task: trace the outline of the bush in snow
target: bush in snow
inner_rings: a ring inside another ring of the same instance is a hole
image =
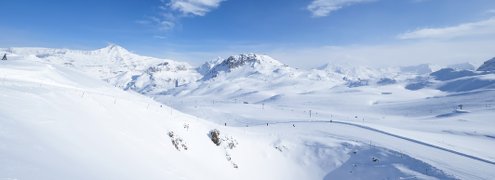
[[[209,136],[213,143],[217,145],[218,147],[221,143],[220,138],[220,134],[219,130],[215,129],[214,129],[209,132]]]
[[[222,138],[222,141],[226,142],[225,148],[232,149],[234,149],[238,144],[238,143],[234,138],[230,137],[224,137],[226,138]]]
[[[238,165],[232,161],[232,159],[230,155],[231,154],[226,153],[226,157],[227,161],[228,161],[232,164],[234,168],[238,168]]]
[[[175,148],[179,151],[183,150],[187,150],[188,148],[184,141],[182,141],[184,140],[173,133],[175,132],[171,131],[168,134],[169,138],[170,136],[171,141]]]
[[[284,145],[277,145],[273,147],[275,148],[275,149],[281,152],[283,152],[289,149]]]
[[[233,161],[231,156],[228,152],[236,147],[237,147],[238,143],[234,138],[230,137],[225,137],[221,138],[220,135],[220,131],[216,129],[212,129],[208,134],[208,135],[212,141],[215,145],[219,146],[224,142],[222,147],[225,151],[225,155],[227,160],[228,161],[232,164],[234,168],[238,168],[238,165],[234,162]]]

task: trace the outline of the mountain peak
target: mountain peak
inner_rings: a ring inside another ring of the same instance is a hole
[[[466,63],[461,63],[449,65],[447,66],[450,68],[458,70],[474,70],[476,69],[475,66],[474,66],[468,62],[464,62]]]
[[[230,69],[236,68],[243,65],[248,64],[252,66],[253,67],[257,64],[269,64],[278,66],[283,65],[282,63],[270,57],[271,56],[257,54],[253,53],[246,53],[248,54],[243,54],[235,55],[231,56],[224,60],[221,64],[227,65]]]
[[[484,62],[477,70],[478,71],[495,71],[495,57],[489,60]]]
[[[215,77],[221,72],[230,72],[233,70],[241,67],[251,69],[247,71],[273,71],[273,70],[284,66],[284,64],[270,57],[270,56],[252,53],[247,53],[245,54],[233,55],[221,61],[217,61],[213,64],[211,63],[207,63],[200,67],[200,73],[205,74],[204,79],[210,79]]]
[[[116,44],[109,44],[109,45],[103,48],[96,50],[97,51],[110,54],[126,54],[131,53],[128,50]]]

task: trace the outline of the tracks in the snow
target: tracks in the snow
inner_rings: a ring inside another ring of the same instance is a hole
[[[495,162],[485,159],[453,150],[442,147],[424,142],[395,134],[374,128],[367,126],[348,122],[331,120],[333,121],[324,121],[321,120],[317,121],[295,121],[277,122],[267,123],[270,124],[291,124],[312,123],[331,123],[344,125],[351,126],[371,131],[379,133],[397,138],[418,144],[451,153],[468,158],[474,160],[486,163],[493,165],[495,165]],[[257,124],[253,126],[261,126],[267,124],[265,123],[261,124]]]

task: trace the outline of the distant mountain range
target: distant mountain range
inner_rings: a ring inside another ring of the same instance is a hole
[[[104,48],[92,51],[86,51],[63,49],[37,48],[14,48],[0,49],[0,53],[6,53],[10,60],[29,60],[60,65],[77,69],[126,90],[132,90],[144,94],[163,94],[180,96],[193,94],[198,95],[204,95],[212,93],[234,96],[249,93],[274,94],[278,91],[301,93],[342,86],[350,87],[371,86],[402,85],[407,90],[417,90],[425,88],[431,88],[449,92],[459,92],[490,88],[495,88],[495,58],[487,61],[476,70],[473,65],[466,63],[453,65],[443,68],[435,68],[427,64],[405,67],[375,68],[345,64],[335,64],[329,63],[317,68],[307,70],[290,67],[266,55],[254,54],[244,54],[234,55],[227,58],[207,62],[196,68],[188,63],[137,55],[117,45],[110,45]]]

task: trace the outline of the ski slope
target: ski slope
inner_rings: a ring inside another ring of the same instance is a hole
[[[435,179],[453,178],[442,171],[426,163],[407,155],[381,147],[370,147],[365,143],[353,139],[324,136],[307,128],[289,128],[291,133],[281,133],[262,127],[251,129],[220,126],[177,111],[141,95],[119,89],[67,67],[28,60],[14,60],[1,63],[0,138],[0,178],[6,179],[202,179],[206,177],[213,179],[309,179],[360,178],[367,174],[378,178],[421,177]],[[219,146],[214,145],[207,135],[210,129],[218,128],[226,142],[233,139],[238,143],[232,150],[227,144]],[[172,130],[175,137],[181,137],[188,148],[179,150],[174,147],[168,134]],[[354,169],[354,173],[348,173],[349,168]],[[381,159],[375,162],[371,158]],[[422,172],[426,168],[431,172]]]
[[[377,69],[337,65],[327,65],[318,69],[304,70],[289,67],[267,56],[252,54],[234,56],[195,68],[180,62],[138,56],[114,45],[96,51],[81,51],[39,48],[13,48],[0,50],[9,53],[9,60],[0,62],[0,179],[326,179],[490,179],[495,176],[495,154],[492,150],[495,146],[494,122],[490,119],[494,114],[495,91],[489,85],[467,91],[449,87],[447,92],[441,88],[463,81],[468,88],[480,81],[491,83],[493,74],[487,71],[467,73],[463,70],[441,70],[442,75],[455,78],[435,79],[427,73],[433,71],[427,64],[413,67]],[[221,142],[219,146],[213,143],[209,133],[214,129],[219,129]],[[425,83],[430,85],[414,90],[405,88],[411,83]],[[176,78],[183,84],[174,88]],[[458,104],[463,104],[464,109],[458,109]]]

